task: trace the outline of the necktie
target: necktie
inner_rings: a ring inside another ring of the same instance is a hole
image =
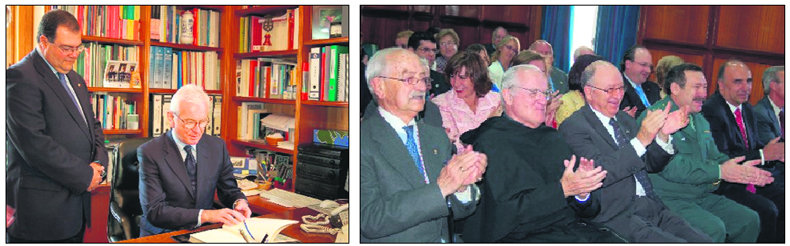
[[[651,105],[644,92],[640,85],[636,85],[634,88],[641,100],[644,106],[647,107],[651,106]]]
[[[785,121],[784,116],[784,109],[781,109],[778,115],[780,124],[780,130],[782,138],[784,138],[785,133],[784,132]]]
[[[193,191],[196,191],[196,161],[193,154],[192,153],[192,146],[187,144],[184,148],[187,154],[185,162],[187,173],[190,179],[191,185]]]
[[[75,106],[78,110],[79,111],[82,118],[86,124],[87,126],[87,122],[82,109],[78,103],[76,98],[74,94],[72,93],[67,84],[68,83],[66,80],[65,74],[59,73],[57,73],[58,78],[64,88],[66,92],[66,94],[68,94]]]
[[[420,173],[424,178],[426,183],[428,183],[428,180],[424,170],[424,166],[421,160],[418,147],[415,140],[413,132],[413,126],[406,126],[402,128],[406,131],[407,135],[406,148],[407,146],[408,151],[412,158],[414,163],[418,169]]]
[[[653,198],[658,199],[653,190],[652,185],[648,177],[648,175],[644,168],[639,171],[635,173],[634,172],[634,176],[644,190],[647,196]],[[619,126],[614,118],[611,118],[609,123],[612,127],[615,134],[615,138],[617,141],[618,147],[622,147],[623,145],[628,143],[628,141],[624,135],[620,130]]]
[[[746,149],[749,149],[749,146],[747,136],[745,129],[741,112],[740,108],[737,108],[734,112],[736,122],[740,131]]]

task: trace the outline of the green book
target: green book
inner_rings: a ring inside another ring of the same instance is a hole
[[[328,82],[329,84],[328,89],[327,101],[333,102],[337,100],[337,89],[339,70],[339,55],[342,53],[348,53],[348,46],[330,45],[329,62],[330,65],[329,70],[329,77]]]

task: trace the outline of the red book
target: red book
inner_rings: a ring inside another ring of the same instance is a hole
[[[294,49],[293,45],[294,29],[294,10],[289,9],[287,13],[288,15],[288,19],[287,17],[289,31],[288,34],[288,50],[292,50]]]
[[[193,20],[194,20],[192,28],[193,28],[193,45],[198,45],[199,29],[200,29],[199,26],[200,24],[198,20],[200,15],[199,14],[200,12],[198,8],[194,8],[192,11],[193,15]]]
[[[300,97],[302,101],[304,101],[308,100],[308,93],[309,89],[308,88],[309,80],[309,76],[303,76],[302,79],[302,88],[300,93]],[[309,64],[306,60],[302,65],[303,73],[304,74],[309,74]]]
[[[258,65],[258,61],[256,60],[251,60],[250,62],[249,75],[250,73],[249,80],[249,89],[248,87],[249,92],[248,96],[252,97],[252,96],[256,95],[254,94],[255,84],[255,79],[257,75],[256,73],[256,69]]]
[[[323,69],[326,65],[326,47],[322,47],[321,49],[320,70],[320,86],[319,84],[320,94],[319,101],[325,101],[326,99],[325,92],[326,94],[325,86],[327,78],[327,75],[325,69]]]
[[[261,18],[257,16],[251,16],[250,20],[250,24],[251,30],[249,36],[251,43],[251,51],[255,52],[256,51],[263,51],[262,45],[263,41],[262,30],[262,23],[260,22]]]

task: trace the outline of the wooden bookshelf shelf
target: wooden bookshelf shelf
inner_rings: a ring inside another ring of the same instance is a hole
[[[135,130],[115,129],[108,130],[106,129],[104,130],[103,131],[104,135],[137,135],[142,134],[142,130],[139,129]]]
[[[348,37],[338,37],[340,38],[335,38],[316,40],[307,40],[303,43],[308,46],[320,46],[338,44],[348,45],[349,39]]]
[[[112,38],[101,37],[93,36],[82,36],[82,38],[81,38],[83,42],[95,42],[107,44],[116,44],[127,45],[140,46],[144,45],[144,42],[137,40],[118,39]]]
[[[266,98],[250,97],[243,97],[235,96],[234,95],[233,100],[239,102],[259,102],[276,104],[295,105],[295,100],[277,99]]]
[[[150,93],[165,94],[175,94],[177,90],[175,89],[169,89],[155,88],[151,88],[147,91]],[[206,93],[210,95],[221,95],[223,91],[219,90],[205,90]]]
[[[239,53],[235,53],[234,55],[234,59],[258,58],[261,57],[294,57],[298,54],[298,50],[283,50],[281,51],[273,51],[257,52]]]
[[[101,92],[122,93],[141,93],[144,91],[140,88],[118,88],[98,87],[88,87],[88,91],[91,92]]]
[[[303,105],[320,106],[335,107],[348,107],[350,103],[346,102],[333,102],[315,101],[307,100],[305,101],[301,101],[302,106]]]
[[[287,6],[257,6],[244,9],[239,9],[235,11],[236,16],[258,15],[262,15],[266,14],[275,13],[279,11],[284,11],[288,9],[293,9],[299,7],[297,5],[289,6],[285,5]]]
[[[280,148],[273,146],[269,145],[263,140],[254,141],[248,140],[239,140],[235,139],[231,141],[234,144],[261,149],[278,152],[287,154],[294,155],[294,151],[292,150]]]
[[[223,51],[223,48],[217,47],[198,46],[194,45],[181,44],[169,43],[165,42],[151,41],[151,46],[158,46],[167,47],[184,50],[201,51],[214,51],[220,53]]]

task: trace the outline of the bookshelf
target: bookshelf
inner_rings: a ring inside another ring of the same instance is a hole
[[[312,40],[312,30],[311,26],[312,6],[258,6],[246,8],[234,6],[232,28],[228,33],[240,33],[239,26],[242,17],[272,15],[277,17],[289,9],[299,9],[299,26],[297,42],[292,50],[239,52],[239,42],[233,42],[232,47],[224,47],[228,50],[234,51],[230,68],[235,71],[235,61],[243,59],[270,58],[286,59],[296,63],[296,82],[297,94],[295,100],[235,96],[235,83],[226,83],[225,91],[228,98],[232,98],[226,105],[227,119],[240,119],[236,108],[247,102],[261,102],[277,111],[295,117],[295,126],[293,138],[294,144],[294,150],[280,148],[266,144],[265,141],[256,141],[238,139],[237,133],[239,129],[237,124],[227,124],[226,138],[231,155],[243,156],[246,149],[251,148],[266,150],[291,155],[293,162],[293,170],[296,170],[298,150],[297,148],[300,144],[311,143],[314,129],[331,129],[348,131],[349,110],[348,102],[331,102],[304,100],[298,95],[304,82],[302,72],[306,69],[302,67],[309,59],[310,48],[331,45],[349,45],[349,37],[334,38],[319,40]],[[236,81],[236,76],[234,72],[227,72],[225,81]],[[295,174],[290,187],[293,192]]]

